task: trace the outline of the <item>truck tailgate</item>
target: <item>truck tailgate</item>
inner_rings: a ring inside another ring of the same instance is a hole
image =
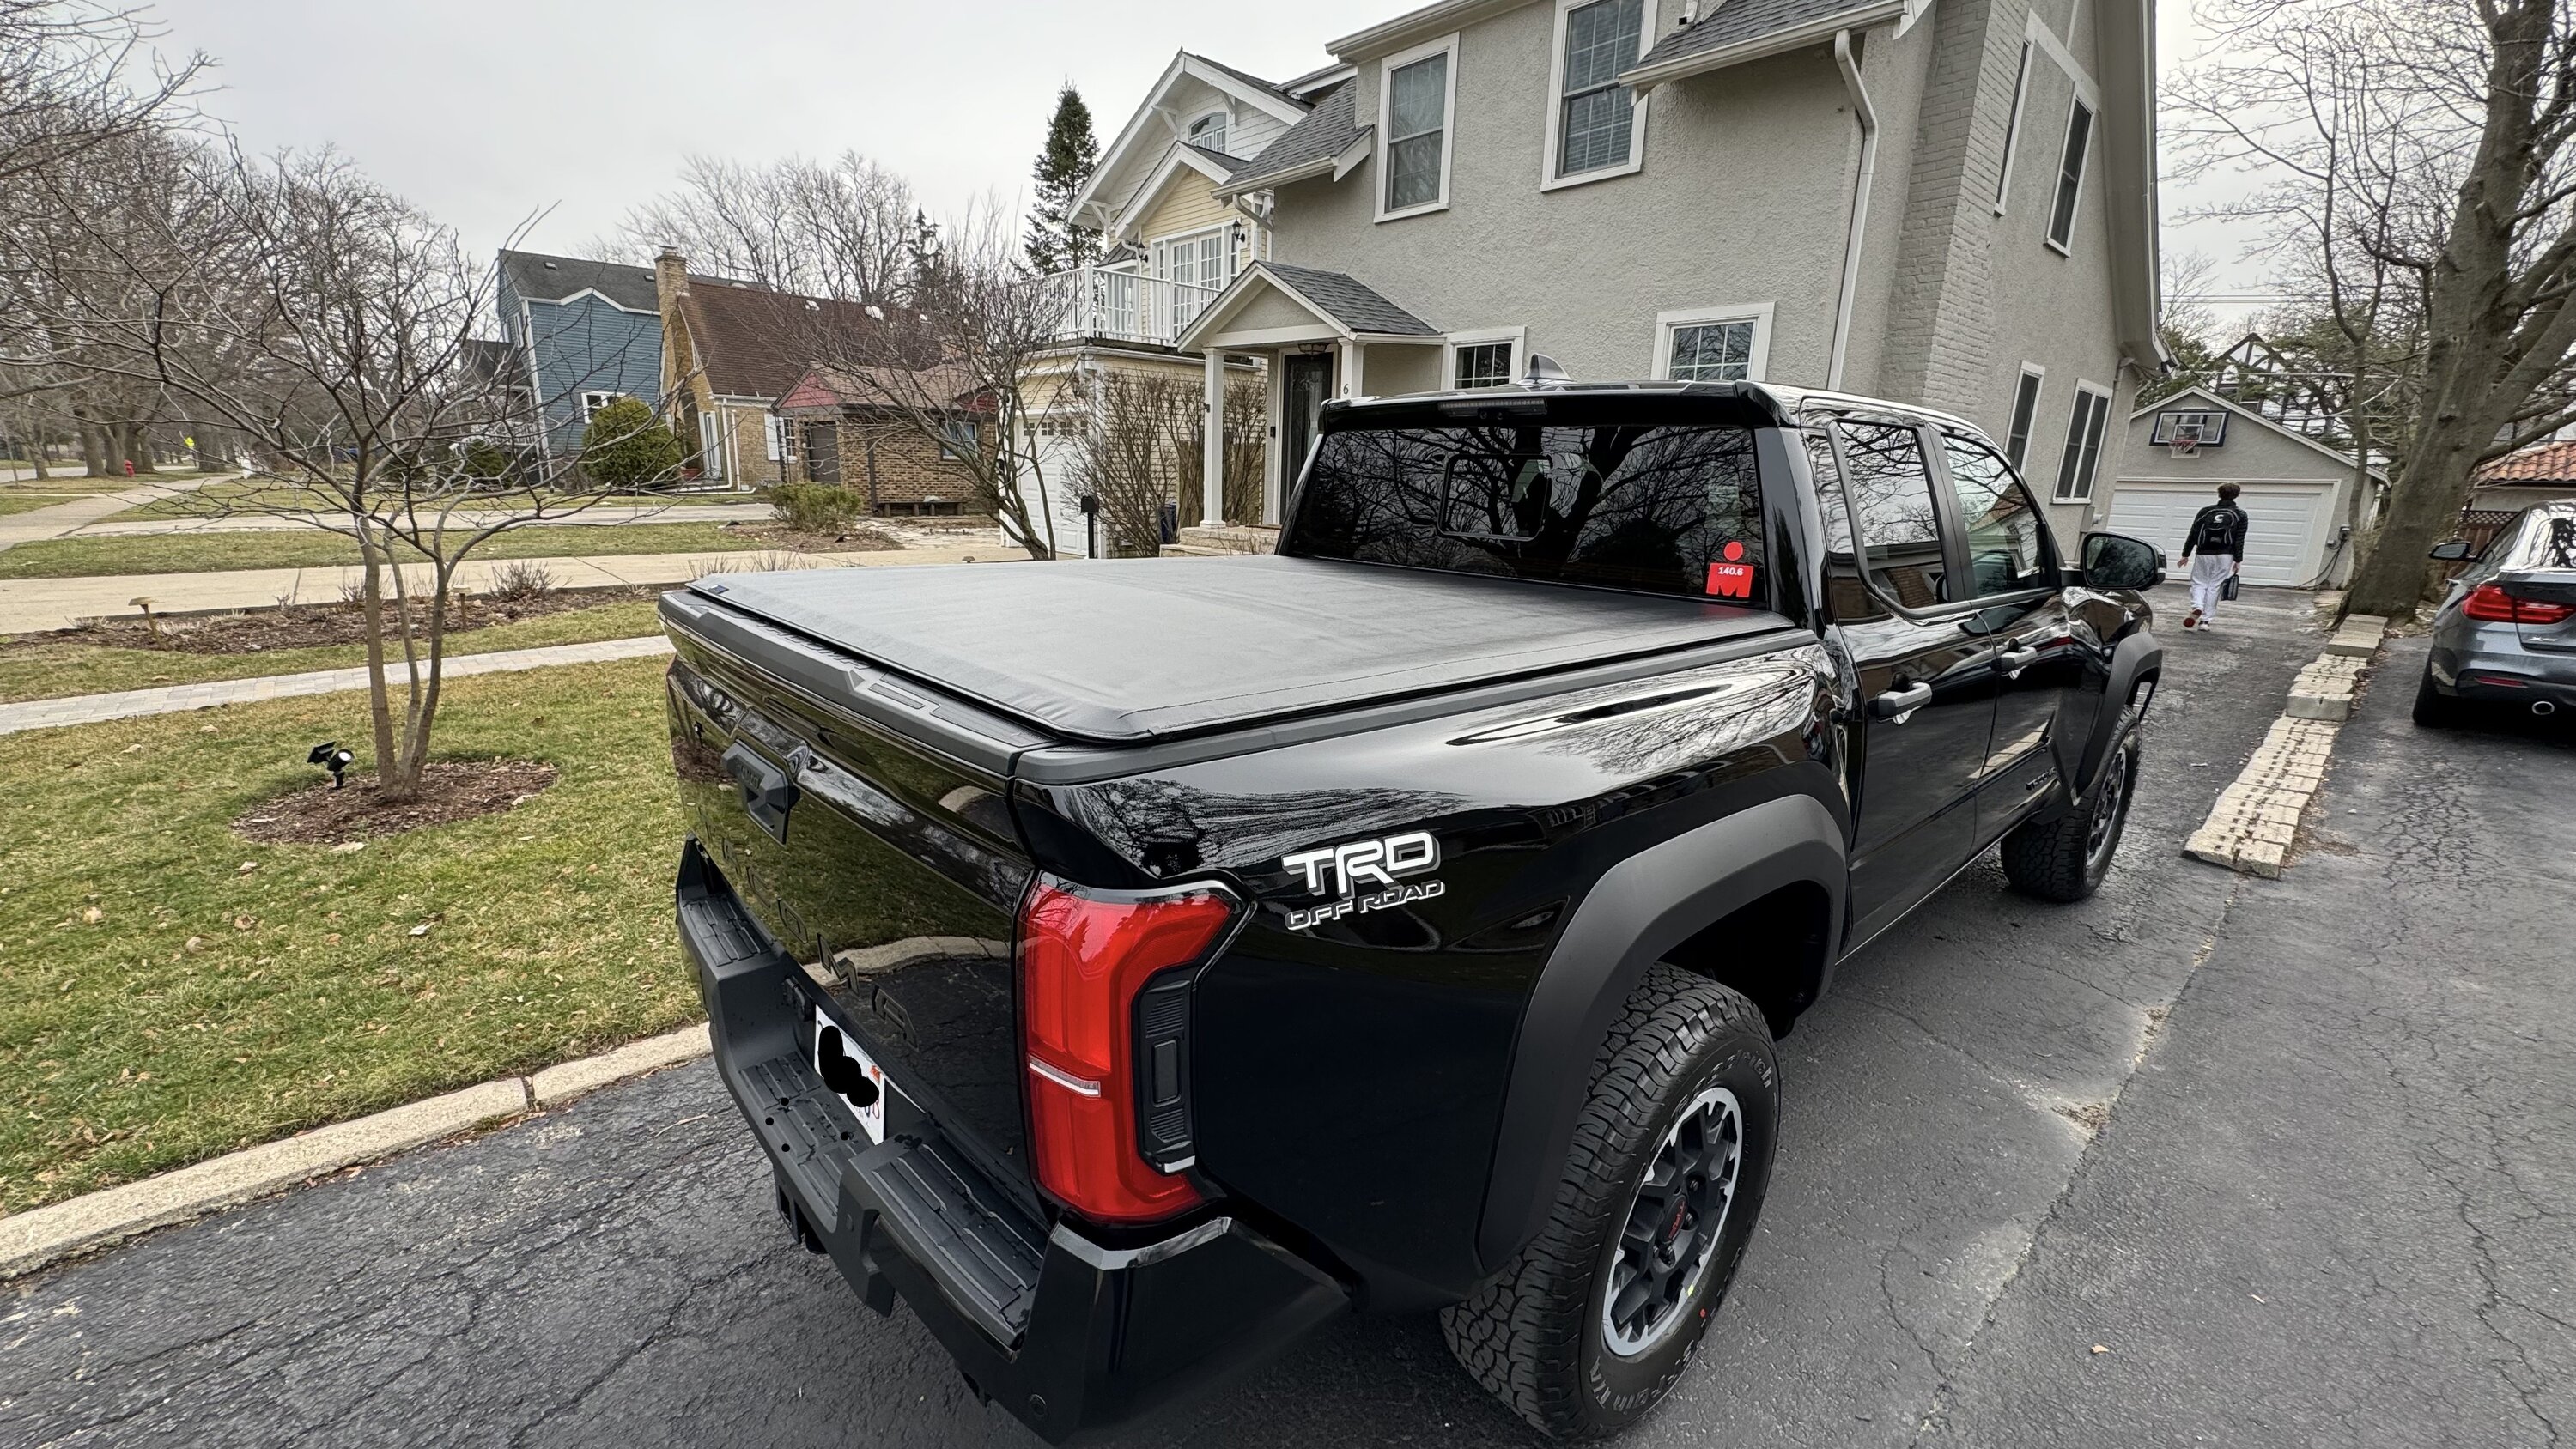
[[[699,594],[1072,741],[1127,745],[1669,651],[1778,626],[1776,615],[1703,600],[1360,563],[1268,556],[1077,562],[1044,567],[969,565],[876,570],[819,570],[713,577],[694,585]]]
[[[1025,1135],[1012,951],[1015,911],[1032,869],[1009,818],[1002,766],[1031,739],[1002,723],[939,714],[919,696],[891,690],[873,714],[817,703],[817,692],[873,701],[874,672],[836,662],[823,650],[798,659],[765,627],[701,607],[665,607],[664,618],[679,652],[667,681],[673,760],[689,828],[750,917],[801,968],[813,1000],[941,1135],[1034,1210]],[[745,654],[765,654],[775,670],[750,665]],[[888,1123],[911,1118],[888,1099]]]

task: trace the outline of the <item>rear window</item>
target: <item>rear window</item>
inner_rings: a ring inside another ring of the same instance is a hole
[[[1758,477],[1750,429],[1724,424],[1603,423],[1580,425],[1490,425],[1342,430],[1323,437],[1299,496],[1293,551],[1302,555],[1684,595],[1755,608],[1767,607]]]

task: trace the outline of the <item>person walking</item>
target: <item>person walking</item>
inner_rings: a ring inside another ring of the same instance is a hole
[[[2191,609],[2181,623],[2185,631],[2212,629],[2217,606],[2229,581],[2241,571],[2249,517],[2235,503],[2242,489],[2232,481],[2218,486],[2218,502],[2200,509],[2192,521],[2181,552],[2188,569]]]

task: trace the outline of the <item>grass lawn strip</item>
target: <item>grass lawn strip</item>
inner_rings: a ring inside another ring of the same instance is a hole
[[[221,481],[183,495],[139,505],[110,516],[106,522],[164,521],[191,518],[207,518],[248,508],[268,510],[309,508],[318,498],[314,490],[245,479]],[[602,497],[598,502],[610,506],[683,508],[711,504],[757,503],[761,500],[749,491],[660,495],[618,495]]]
[[[0,847],[0,1211],[20,1211],[301,1130],[568,1059],[695,1020],[699,1003],[672,936],[668,881],[679,833],[656,662],[642,660],[457,680],[439,733],[443,757],[540,759],[561,771],[554,787],[501,814],[368,842],[363,849],[248,844],[228,827],[247,808],[319,777],[302,759],[313,742],[337,737],[366,753],[361,695],[339,695],[0,737],[0,787],[10,792],[13,825]]]
[[[340,644],[236,654],[196,654],[80,643],[75,635],[0,651],[0,703],[353,667],[366,662],[363,644]],[[452,635],[447,643],[450,656],[639,637],[660,631],[653,600],[625,601],[486,627]]]
[[[272,568],[318,568],[354,565],[359,561],[354,542],[317,528],[308,530],[79,537],[25,543],[0,554],[0,579],[93,577]],[[730,532],[715,523],[649,523],[622,525],[545,525],[509,530],[475,547],[467,559],[601,556],[733,551],[763,547],[761,540]]]

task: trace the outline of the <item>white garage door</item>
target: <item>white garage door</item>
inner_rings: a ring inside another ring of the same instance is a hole
[[[2324,484],[2246,484],[2238,502],[2250,519],[2242,578],[2248,583],[2263,585],[2299,585],[2311,582],[2320,565],[2330,509],[2330,489]],[[2153,543],[2176,561],[2175,574],[2180,575],[2179,554],[2191,520],[2200,508],[2216,501],[2213,484],[2166,484],[2122,482],[2117,485],[2106,529]]]

